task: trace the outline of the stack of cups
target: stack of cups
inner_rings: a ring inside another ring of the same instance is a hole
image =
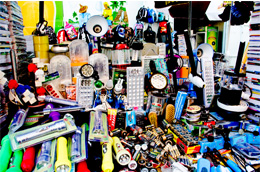
[[[33,36],[34,48],[35,57],[38,58],[40,58],[40,62],[45,63],[49,63],[48,50],[49,52],[49,40],[48,35],[44,36]]]

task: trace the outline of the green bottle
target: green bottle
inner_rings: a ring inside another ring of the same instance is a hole
[[[3,137],[1,141],[1,145],[2,147],[0,151],[0,163],[1,169],[0,167],[0,172],[5,172],[7,170],[12,153],[11,145],[8,135],[7,135]]]

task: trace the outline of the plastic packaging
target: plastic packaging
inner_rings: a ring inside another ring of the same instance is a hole
[[[60,76],[59,84],[61,84],[67,86],[71,84],[72,83],[71,70],[71,61],[67,56],[63,55],[57,55],[51,58],[53,59],[50,60],[49,71],[50,73],[54,73],[54,72],[58,71]]]
[[[41,143],[45,141],[50,140],[69,133],[73,132],[77,129],[73,121],[66,117],[65,118],[57,121],[52,122],[38,126],[34,127],[14,133],[9,133],[9,137],[11,142],[12,149],[13,151],[19,149],[26,147],[28,147]]]
[[[90,114],[89,134],[89,141],[94,141],[107,142],[109,141],[108,132],[107,122],[107,118],[106,114],[101,112],[102,111],[92,111]]]
[[[14,116],[10,126],[9,128],[9,132],[14,132],[18,130],[21,126],[23,126],[25,119],[29,110],[29,109],[28,107],[26,111],[23,109],[19,109]]]
[[[37,163],[34,170],[36,172],[40,172],[44,171],[49,172],[53,172],[54,170],[54,164],[56,157],[55,158],[56,152],[56,146],[57,140],[55,139],[52,141],[47,141],[42,144],[39,156],[38,155]]]
[[[94,67],[95,71],[97,71],[99,76],[99,81],[100,79],[103,83],[107,83],[107,82],[109,79],[109,72],[108,57],[104,54],[98,53],[96,53],[91,55],[90,54],[88,62]]]
[[[81,40],[73,40],[69,46],[70,57],[71,61],[72,73],[72,78],[73,76],[76,80],[75,76],[76,77],[79,72],[80,67],[85,64],[88,63],[89,54],[88,45],[85,41]]]
[[[87,136],[88,126],[86,123],[84,124],[76,130],[76,133],[72,135],[72,138],[69,138],[68,143],[70,149],[69,151],[70,159],[72,163],[78,163],[83,161],[87,159],[88,157],[88,147],[86,143],[87,139]]]

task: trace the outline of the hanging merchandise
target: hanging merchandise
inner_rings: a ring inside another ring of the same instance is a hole
[[[143,39],[143,31],[144,27],[143,23],[138,21],[135,25],[134,30],[135,35],[136,39],[138,39],[140,41],[144,40]]]
[[[105,9],[103,11],[103,15],[106,19],[108,23],[109,26],[113,25],[112,24],[113,18],[112,14],[112,10],[107,2],[104,2],[103,4]]]
[[[163,12],[159,12],[158,15],[158,21],[160,22],[164,21],[164,16],[165,16]]]
[[[157,34],[158,42],[161,42],[166,43],[168,39],[167,38],[167,22],[165,21],[161,21],[159,24],[158,33]]]
[[[114,43],[113,48],[115,48],[117,44],[124,43],[125,39],[125,28],[122,26],[121,25],[117,25],[112,31],[114,32]]]
[[[67,32],[63,29],[60,29],[57,34],[57,35],[58,44],[62,44],[61,43],[68,40],[66,33]]]
[[[64,29],[65,29],[68,39],[68,40],[72,40],[77,39],[78,35],[78,34],[73,25],[72,25],[67,22],[66,23]]]
[[[80,4],[79,14],[80,12],[79,17],[79,27],[83,27],[84,23],[88,23],[86,22],[88,21],[90,17],[90,13],[87,13],[88,8],[89,7],[85,5],[85,6]]]
[[[156,33],[153,31],[151,26],[149,24],[147,28],[144,32],[144,41],[148,43],[155,43]]]
[[[148,12],[147,8],[143,7],[141,7],[138,11],[136,18],[137,21],[141,21],[146,22],[148,21]]]

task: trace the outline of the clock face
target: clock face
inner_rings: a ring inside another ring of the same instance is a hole
[[[162,90],[166,88],[167,84],[167,78],[162,74],[158,73],[153,75],[152,75],[150,80],[152,87],[156,88],[154,89]]]
[[[83,65],[80,69],[80,72],[82,76],[87,77],[87,78],[92,76],[94,74],[94,70],[93,66],[89,64],[87,64]]]

